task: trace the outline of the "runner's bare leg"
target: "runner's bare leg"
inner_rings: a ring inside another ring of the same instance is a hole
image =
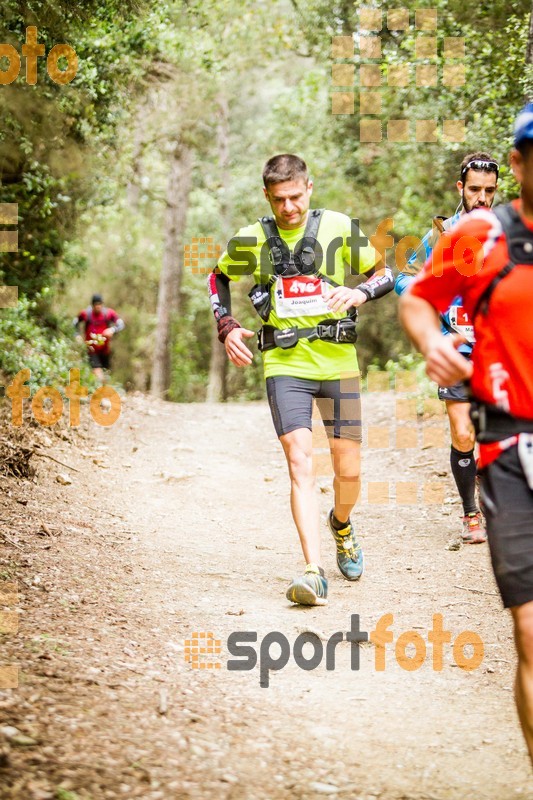
[[[470,403],[447,400],[445,401],[450,427],[451,441],[454,448],[461,452],[469,452],[474,448],[475,440],[475,436],[474,429],[469,415]]]
[[[518,654],[518,662],[515,686],[515,697],[518,713],[532,763],[533,763],[533,600],[522,605],[511,608],[514,622],[515,641]]]
[[[313,463],[313,455],[312,432],[306,428],[301,428],[283,435],[280,438],[288,464],[291,483],[291,509],[294,521],[297,528],[306,564],[313,563],[321,566],[319,515],[319,509],[316,491]]]
[[[361,443],[353,440],[340,438],[328,439],[334,473],[334,515],[339,522],[346,522],[349,518],[352,511],[360,495],[361,483],[360,475],[361,469]]]

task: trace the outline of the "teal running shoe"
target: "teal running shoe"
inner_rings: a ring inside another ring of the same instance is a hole
[[[290,602],[301,605],[306,605],[310,606],[327,604],[327,595],[328,585],[323,570],[314,564],[309,564],[306,568],[304,575],[300,577],[293,579],[286,593],[286,597]]]
[[[337,549],[337,563],[340,571],[345,578],[352,581],[358,580],[362,576],[364,569],[364,557],[361,547],[356,538],[352,524],[350,520],[346,523],[346,527],[338,530],[332,525],[333,509],[329,512],[327,520],[328,526],[335,540]]]

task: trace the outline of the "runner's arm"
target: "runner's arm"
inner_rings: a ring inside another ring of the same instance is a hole
[[[466,340],[458,334],[443,335],[439,310],[441,314],[456,293],[453,287],[461,277],[455,268],[452,251],[451,261],[446,236],[440,237],[433,251],[429,231],[424,238],[416,256],[424,247],[427,255],[426,263],[415,279],[403,274],[407,284],[403,286],[404,293],[399,302],[400,319],[407,333],[426,360],[426,370],[429,377],[441,386],[448,386],[470,377],[472,370],[470,362],[457,352],[457,347]],[[443,270],[446,274],[444,281],[433,269],[434,262],[443,264]]]
[[[235,366],[242,367],[250,365],[253,360],[253,354],[245,345],[243,339],[255,336],[254,332],[243,328],[239,322],[231,316],[231,303],[229,285],[229,279],[226,275],[216,268],[208,277],[208,291],[213,312],[217,323],[218,337],[219,341],[224,344],[228,357]]]
[[[107,309],[106,322],[107,328],[103,331],[103,335],[107,338],[111,338],[117,333],[121,331],[126,327],[124,322],[113,309]]]
[[[472,371],[472,365],[458,353],[456,347],[468,341],[459,334],[443,335],[439,329],[439,313],[444,314],[457,296],[464,297],[466,288],[472,300],[473,280],[483,268],[483,262],[501,234],[501,227],[495,215],[491,212],[480,210],[471,212],[464,219],[441,235],[432,253],[410,289],[400,300],[400,316],[405,329],[426,359],[428,375],[442,386],[446,386],[469,377]],[[482,261],[475,255],[470,244],[474,238],[481,248],[478,253]],[[466,241],[470,247],[464,247],[457,253],[457,246]]]
[[[86,313],[85,311],[81,311],[73,320],[73,325],[75,329],[76,333],[79,333],[79,326],[82,322],[86,322]]]
[[[230,279],[223,273],[215,268],[212,273],[208,276],[208,291],[211,305],[217,326],[219,340],[223,343],[230,332],[236,328],[242,328],[240,324],[231,314]]]
[[[472,373],[472,364],[457,351],[457,347],[466,341],[464,337],[459,334],[443,335],[440,328],[440,318],[438,312],[428,300],[408,292],[400,299],[400,319],[407,333],[426,360],[426,370],[429,377],[441,386],[449,386],[461,380],[468,379]]]
[[[108,311],[108,316],[106,321],[108,326],[104,334],[105,336],[107,332],[111,332],[111,336],[121,331],[125,328],[125,323],[118,315],[113,309]]]

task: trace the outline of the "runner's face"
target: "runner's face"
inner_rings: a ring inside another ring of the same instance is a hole
[[[469,169],[465,177],[464,184],[461,180],[457,182],[457,188],[462,197],[464,211],[467,213],[478,208],[491,208],[494,201],[497,183],[496,173],[479,170]]]
[[[94,304],[93,305],[93,310],[96,315],[100,315],[102,312],[103,308],[103,304],[101,303],[96,303]]]
[[[306,183],[303,179],[287,181],[269,185],[268,189],[264,187],[264,194],[270,205],[277,224],[279,228],[287,230],[298,228],[304,225],[309,207],[313,184],[311,180]]]

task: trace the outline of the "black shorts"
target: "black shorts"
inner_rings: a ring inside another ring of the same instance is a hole
[[[465,402],[466,403],[470,402],[467,392],[466,386],[464,382],[460,381],[450,387],[438,387],[438,396],[440,400],[445,401]]]
[[[440,400],[444,401],[448,400],[458,402],[470,402],[470,398],[469,398],[466,385],[463,381],[460,381],[449,387],[444,387],[438,386],[438,396]],[[470,361],[471,353],[460,353]]]
[[[268,377],[266,381],[267,395],[274,424],[278,437],[300,428],[312,429],[312,405],[315,398],[328,437],[349,439],[362,442],[360,386],[359,378],[348,378],[339,380],[319,381],[283,376]]]
[[[90,366],[94,369],[95,368],[109,369],[110,365],[110,353],[96,352],[88,352]]]
[[[518,457],[518,448],[514,446],[503,452],[500,457],[481,471],[481,487],[480,498],[485,516],[493,570],[505,607],[517,606],[533,600],[533,491],[529,488]]]

